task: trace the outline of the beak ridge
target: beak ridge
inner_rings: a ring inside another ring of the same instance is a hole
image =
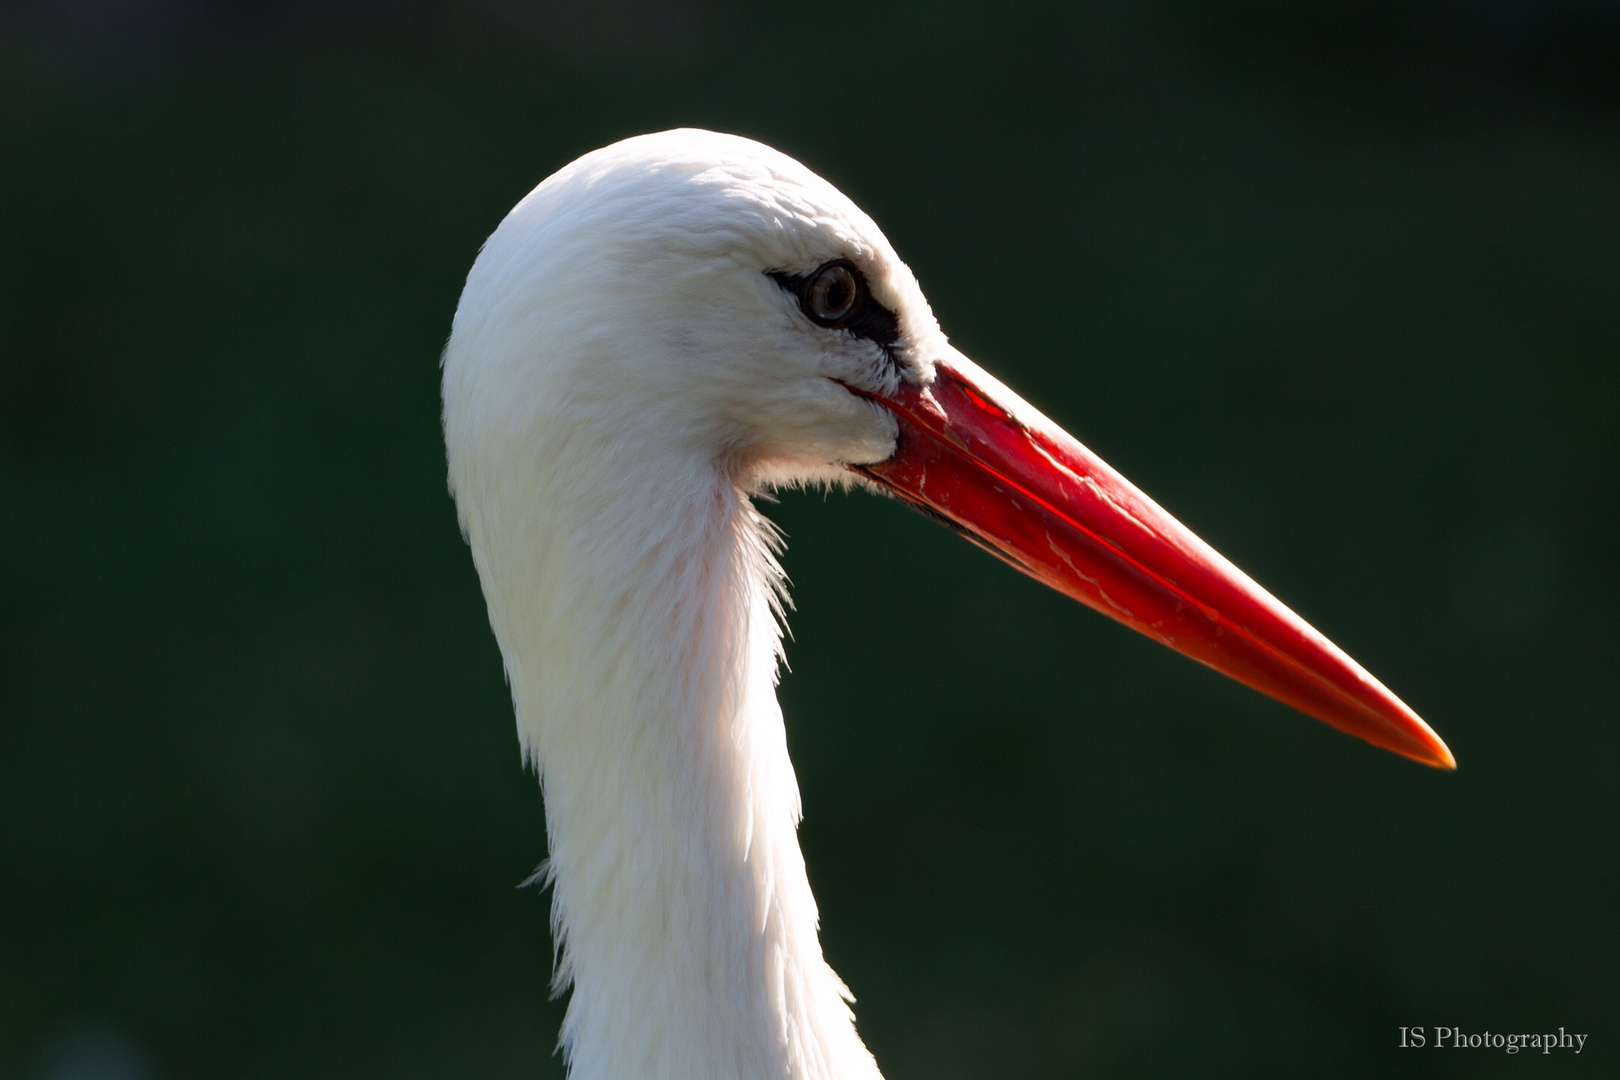
[[[935,381],[926,389],[907,385],[891,396],[864,394],[893,411],[900,429],[896,453],[884,462],[851,468],[947,524],[1033,578],[1182,653],[1350,734],[1431,766],[1453,770],[1456,761],[1444,743],[1415,712],[1321,634],[1182,525],[1105,462],[966,358],[955,353],[937,365]]]

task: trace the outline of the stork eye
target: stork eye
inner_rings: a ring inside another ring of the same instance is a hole
[[[900,336],[897,316],[871,295],[865,278],[854,264],[845,259],[834,259],[805,274],[795,274],[779,269],[767,269],[765,274],[795,298],[802,313],[814,323],[825,328],[840,330],[857,338],[872,342],[890,354],[890,362],[894,362],[893,350]]]
[[[805,313],[818,324],[827,327],[843,327],[861,310],[865,297],[865,284],[856,271],[846,262],[839,260],[824,265],[809,276],[800,290],[800,304]]]

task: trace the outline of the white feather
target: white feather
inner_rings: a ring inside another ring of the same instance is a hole
[[[833,187],[790,158],[748,140],[696,130],[633,138],[583,157],[537,186],[496,229],[470,273],[444,359],[444,416],[451,482],[513,690],[520,742],[545,789],[558,989],[572,988],[561,1041],[574,1080],[877,1080],[877,1067],[855,1032],[847,991],[821,955],[815,906],[795,835],[801,805],[775,693],[785,596],[774,531],[749,500],[763,485],[842,481],[845,463],[880,461],[894,451],[893,417],[839,383],[892,392],[901,377],[926,384],[946,344],[911,274],[870,219]],[[892,356],[871,342],[813,325],[767,271],[806,272],[835,257],[854,261],[901,327]]]

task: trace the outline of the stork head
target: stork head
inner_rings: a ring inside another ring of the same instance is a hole
[[[847,464],[878,462],[893,453],[898,426],[890,412],[864,395],[891,395],[903,384],[925,386],[948,346],[913,276],[872,220],[837,189],[793,159],[752,140],[704,131],[677,130],[625,140],[582,157],[546,180],[513,209],[481,253],[457,315],[450,348],[505,358],[515,369],[505,386],[531,386],[541,407],[562,402],[579,437],[668,441],[658,452],[696,455],[720,461],[746,485],[847,479]]]
[[[1449,750],[1419,717],[1367,672],[1079,443],[949,345],[911,273],[870,218],[838,190],[793,159],[751,140],[703,131],[677,130],[625,140],[582,157],[548,178],[515,207],[484,247],[468,279],[445,358],[445,419],[453,488],[501,483],[492,455],[527,454],[536,474],[584,460],[660,469],[679,461],[720,469],[745,491],[772,484],[860,480],[909,502],[1028,574],[1142,633],[1341,729],[1429,765],[1454,766]]]

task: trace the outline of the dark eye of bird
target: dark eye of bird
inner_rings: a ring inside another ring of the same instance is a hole
[[[843,327],[858,313],[864,299],[864,282],[848,264],[839,260],[824,265],[809,276],[801,287],[800,296],[801,307],[812,320],[823,326],[832,327]]]
[[[840,258],[825,263],[808,273],[796,274],[778,268],[765,271],[781,288],[795,298],[802,313],[818,326],[843,332],[879,345],[889,356],[891,364],[896,363],[894,349],[900,335],[897,315],[871,296],[865,279],[858,268],[848,260]]]

